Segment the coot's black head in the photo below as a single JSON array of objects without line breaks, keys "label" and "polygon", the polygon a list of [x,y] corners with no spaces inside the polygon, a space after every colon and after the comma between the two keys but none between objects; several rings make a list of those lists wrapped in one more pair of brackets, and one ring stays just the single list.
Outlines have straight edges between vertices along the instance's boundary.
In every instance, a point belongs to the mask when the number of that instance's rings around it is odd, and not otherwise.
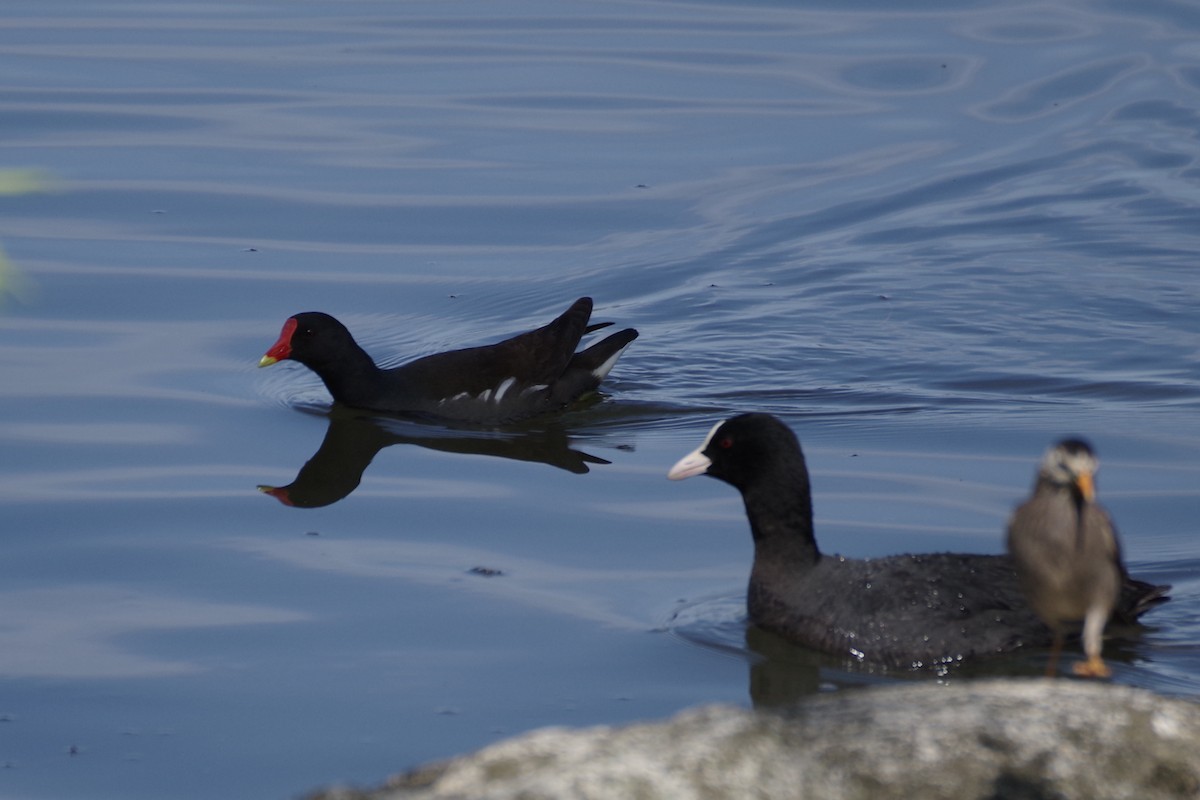
[{"label": "coot's black head", "polygon": [[337,362],[359,349],[349,331],[336,318],[321,312],[304,312],[289,318],[285,323],[279,338],[258,363],[260,367],[268,366],[282,360],[291,359],[315,369],[325,364]]},{"label": "coot's black head", "polygon": [[742,491],[768,484],[777,484],[781,492],[793,488],[799,480],[807,488],[808,475],[800,444],[792,430],[776,417],[761,413],[750,413],[733,417],[716,425],[697,449],[680,460],[668,473],[669,478],[677,480],[704,473],[725,481]]}]

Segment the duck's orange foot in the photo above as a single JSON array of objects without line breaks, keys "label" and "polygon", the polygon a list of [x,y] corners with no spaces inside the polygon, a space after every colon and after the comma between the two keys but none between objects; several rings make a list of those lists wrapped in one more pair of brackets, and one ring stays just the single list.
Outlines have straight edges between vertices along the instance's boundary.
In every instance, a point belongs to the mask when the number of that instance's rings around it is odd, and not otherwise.
[{"label": "duck's orange foot", "polygon": [[1100,678],[1107,678],[1111,677],[1111,671],[1104,663],[1099,656],[1094,656],[1085,661],[1074,664],[1073,669],[1074,674],[1081,677]]}]

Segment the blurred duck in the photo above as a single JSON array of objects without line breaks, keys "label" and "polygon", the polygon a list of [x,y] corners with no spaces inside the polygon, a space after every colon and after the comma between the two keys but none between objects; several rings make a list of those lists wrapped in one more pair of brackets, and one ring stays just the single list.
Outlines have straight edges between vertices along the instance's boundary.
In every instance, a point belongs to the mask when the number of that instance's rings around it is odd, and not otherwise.
[{"label": "blurred duck", "polygon": [[1065,626],[1083,621],[1083,648],[1088,660],[1074,665],[1075,674],[1088,677],[1107,677],[1111,674],[1101,657],[1103,631],[1118,601],[1122,585],[1127,579],[1114,526],[1105,510],[1095,502],[1095,477],[1099,461],[1089,444],[1076,438],[1059,441],[1044,454],[1031,497],[1014,511],[1008,527],[1007,547],[1015,562],[1022,588],[1031,607],[1055,634],[1047,675],[1055,674]]}]

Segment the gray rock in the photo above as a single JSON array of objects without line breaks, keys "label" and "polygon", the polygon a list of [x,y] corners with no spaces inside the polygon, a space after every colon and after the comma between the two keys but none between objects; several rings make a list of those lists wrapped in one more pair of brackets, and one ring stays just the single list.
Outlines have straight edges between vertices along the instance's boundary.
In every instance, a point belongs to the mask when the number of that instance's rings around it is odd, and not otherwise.
[{"label": "gray rock", "polygon": [[1155,799],[1200,797],[1200,705],[1125,686],[1066,680],[997,680],[976,682],[906,684],[816,696],[785,712],[759,712],[716,706],[687,711],[667,721],[577,730],[543,729],[492,745],[474,754],[397,776],[384,788],[370,793],[336,790],[314,796],[326,800],[431,800],[447,798],[485,798],[489,800],[719,800],[723,798],[809,798],[824,800],[964,800]]}]

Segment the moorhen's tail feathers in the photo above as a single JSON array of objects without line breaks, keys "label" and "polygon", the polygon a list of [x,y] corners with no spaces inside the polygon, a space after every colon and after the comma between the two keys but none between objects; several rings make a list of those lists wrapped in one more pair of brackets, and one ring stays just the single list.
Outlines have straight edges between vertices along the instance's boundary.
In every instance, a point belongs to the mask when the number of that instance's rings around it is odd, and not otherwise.
[{"label": "moorhen's tail feathers", "polygon": [[578,345],[586,331],[593,306],[591,297],[581,297],[557,318],[538,329],[517,335],[491,346],[471,349],[482,352],[502,370],[507,370],[509,375],[520,376],[523,382],[536,383],[552,383],[567,369]]},{"label": "moorhen's tail feathers", "polygon": [[574,355],[569,365],[569,370],[584,370],[595,375],[597,382],[604,379],[623,350],[639,336],[638,332],[634,329],[625,329],[603,339]]}]

